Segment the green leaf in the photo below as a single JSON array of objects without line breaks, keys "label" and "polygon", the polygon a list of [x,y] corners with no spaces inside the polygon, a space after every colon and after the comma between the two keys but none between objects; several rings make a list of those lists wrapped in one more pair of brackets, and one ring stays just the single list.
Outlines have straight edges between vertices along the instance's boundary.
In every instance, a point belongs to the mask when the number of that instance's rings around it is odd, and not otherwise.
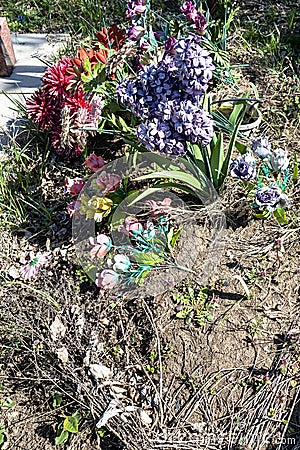
[{"label": "green leaf", "polygon": [[228,173],[228,169],[230,161],[231,161],[231,157],[240,126],[243,120],[245,113],[246,108],[244,104],[244,109],[239,112],[239,116],[237,120],[236,121],[235,128],[231,137],[224,162],[222,166],[222,170],[218,181],[218,188],[220,188],[224,182],[226,177]]},{"label": "green leaf", "polygon": [[172,238],[171,241],[171,247],[173,248],[175,245],[177,241],[181,234],[182,230],[182,228],[179,229],[174,233]]},{"label": "green leaf", "polygon": [[0,425],[0,447],[1,449],[2,445],[6,440],[5,431],[5,427],[4,425]]},{"label": "green leaf", "polygon": [[81,418],[81,415],[77,412],[72,415],[67,417],[66,417],[63,423],[63,425],[64,429],[72,433],[77,433],[78,431],[78,423]]},{"label": "green leaf", "polygon": [[138,264],[149,265],[154,265],[164,260],[164,258],[161,254],[157,254],[153,252],[151,252],[141,253],[143,252],[134,254],[134,258],[135,260]]},{"label": "green leaf", "polygon": [[190,311],[190,309],[186,308],[183,309],[176,314],[176,318],[183,319],[185,319],[188,315]]},{"label": "green leaf", "polygon": [[83,73],[81,75],[81,80],[85,83],[90,83],[88,82],[92,81],[93,77],[92,76],[88,76]]},{"label": "green leaf", "polygon": [[[245,102],[243,101],[239,101],[241,102],[237,102],[234,107],[231,114],[230,113],[229,121],[234,125],[236,124],[240,113],[242,112],[243,108],[245,108]],[[247,92],[246,94],[246,98],[248,96]]]},{"label": "green leaf", "polygon": [[166,183],[155,183],[152,188],[149,188],[144,191],[131,202],[128,206],[129,207],[133,206],[134,204],[152,194],[163,189],[168,189],[175,188],[192,195],[195,195],[194,191],[180,184],[172,182],[168,182]]},{"label": "green leaf", "polygon": [[294,157],[294,161],[293,176],[292,178],[294,183],[295,182],[298,180],[299,176],[299,168],[297,154],[295,154]]},{"label": "green leaf", "polygon": [[83,67],[90,75],[91,73],[91,64],[89,58],[85,58],[84,62],[83,63]]},{"label": "green leaf", "polygon": [[62,430],[62,431],[55,439],[55,445],[62,445],[67,442],[69,435],[68,431],[64,430]]},{"label": "green leaf", "polygon": [[134,181],[139,181],[148,179],[159,178],[164,178],[168,179],[169,178],[176,179],[185,183],[195,188],[195,189],[202,190],[204,187],[202,183],[197,179],[193,176],[182,171],[162,171],[158,172],[154,172],[134,179]]},{"label": "green leaf", "polygon": [[222,167],[224,160],[223,137],[223,134],[224,133],[220,132],[215,145],[212,147],[213,144],[211,142],[211,152],[210,163],[212,176],[213,180],[212,180],[215,187],[218,188],[219,175],[220,175]]},{"label": "green leaf", "polygon": [[247,152],[248,146],[238,141],[236,141],[235,144],[235,146],[239,152],[239,153],[243,155],[244,154]]},{"label": "green leaf", "polygon": [[54,393],[53,394],[53,404],[52,402],[53,408],[59,407],[61,405],[62,399],[62,394],[56,392]]},{"label": "green leaf", "polygon": [[253,217],[259,219],[265,220],[270,218],[271,214],[271,212],[267,210],[266,210],[261,213],[253,213]]},{"label": "green leaf", "polygon": [[287,224],[288,222],[287,216],[285,211],[282,207],[278,207],[274,212],[274,216],[278,222],[278,223],[283,224]]}]

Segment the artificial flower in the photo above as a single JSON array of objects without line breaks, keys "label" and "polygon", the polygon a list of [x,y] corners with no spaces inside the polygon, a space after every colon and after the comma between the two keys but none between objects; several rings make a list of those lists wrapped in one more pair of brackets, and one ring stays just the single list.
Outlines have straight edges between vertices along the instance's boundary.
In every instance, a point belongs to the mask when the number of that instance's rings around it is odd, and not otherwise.
[{"label": "artificial flower", "polygon": [[270,155],[271,145],[269,142],[268,137],[260,137],[252,141],[252,149],[254,153],[255,154],[261,158],[263,159],[269,156]]},{"label": "artificial flower", "polygon": [[116,285],[118,281],[119,277],[118,273],[111,269],[106,269],[101,272],[96,274],[96,278],[95,283],[100,289],[106,290],[113,289]]},{"label": "artificial flower", "polygon": [[146,203],[146,204],[150,209],[151,214],[153,217],[157,217],[159,216],[167,213],[170,205],[171,205],[172,201],[170,198],[166,197],[163,201],[159,201],[157,202],[153,200],[148,200]]},{"label": "artificial flower", "polygon": [[119,29],[117,25],[113,24],[110,28],[106,29],[108,28],[103,27],[101,31],[95,34],[95,36],[98,42],[102,45],[108,49],[114,48],[113,49],[117,50],[122,47],[125,41],[125,30],[123,29]]},{"label": "artificial flower", "polygon": [[132,26],[132,27],[128,29],[127,34],[128,39],[131,40],[135,41],[139,41],[144,34],[145,33],[145,29],[143,27],[135,25]]},{"label": "artificial flower", "polygon": [[104,159],[100,156],[98,156],[94,153],[91,153],[85,161],[83,165],[84,165],[88,168],[93,172],[96,172],[102,168],[105,164],[105,163]]},{"label": "artificial flower", "polygon": [[80,208],[80,213],[86,216],[86,219],[93,219],[97,222],[102,221],[103,217],[107,216],[110,212],[113,205],[113,201],[107,197],[100,197],[94,196],[90,197],[82,195],[80,199],[81,203]]},{"label": "artificial flower", "polygon": [[137,15],[139,15],[143,13],[146,10],[147,0],[129,0],[127,3],[127,9],[125,14],[127,19],[130,19]]},{"label": "artificial flower", "polygon": [[75,196],[79,194],[83,188],[85,184],[85,180],[82,178],[76,178],[72,179],[67,177],[66,179],[64,191],[65,194],[68,193],[72,196]]},{"label": "artificial flower", "polygon": [[42,78],[42,89],[46,91],[49,95],[53,97],[57,100],[59,100],[64,97],[74,75],[68,72],[68,70],[72,65],[71,58],[64,56],[57,63],[47,68]]},{"label": "artificial flower", "polygon": [[173,53],[175,52],[176,42],[177,44],[177,39],[175,37],[171,36],[169,36],[167,40],[166,40],[164,45],[164,49],[166,53]]},{"label": "artificial flower", "polygon": [[95,237],[91,237],[89,238],[89,242],[92,246],[90,253],[92,259],[97,257],[98,258],[104,258],[111,248],[112,244],[110,237],[105,235],[106,234],[99,234]]},{"label": "artificial flower", "polygon": [[136,218],[131,216],[127,216],[124,221],[124,225],[120,225],[118,228],[118,231],[123,233],[129,236],[135,236],[141,234],[143,231],[143,227],[141,223]]},{"label": "artificial flower", "polygon": [[257,190],[254,197],[254,200],[257,205],[266,209],[272,212],[279,206],[285,208],[289,206],[290,202],[286,194],[282,194],[278,185],[275,182],[268,185]]},{"label": "artificial flower", "polygon": [[101,188],[101,190],[102,194],[106,194],[111,193],[116,191],[120,185],[121,179],[119,175],[115,174],[108,173],[104,171],[103,170],[97,178],[95,182],[96,186]]},{"label": "artificial flower", "polygon": [[27,262],[19,269],[20,273],[24,278],[26,280],[33,278],[37,276],[41,268],[49,263],[51,256],[50,252],[43,253],[39,252],[38,251],[35,255],[34,252],[30,252],[29,258],[30,258],[28,262]]},{"label": "artificial flower", "polygon": [[113,265],[113,270],[116,271],[126,272],[130,267],[131,265],[130,259],[125,255],[121,254],[116,254],[113,259],[112,261]]},{"label": "artificial flower", "polygon": [[277,148],[271,153],[270,158],[270,164],[273,170],[273,171],[278,172],[286,170],[289,164],[288,152],[286,151],[281,148]]},{"label": "artificial flower", "polygon": [[237,160],[232,161],[230,165],[231,176],[237,178],[238,178],[244,181],[248,181],[254,178],[256,174],[255,164],[255,160],[251,154],[246,154],[242,156]]}]

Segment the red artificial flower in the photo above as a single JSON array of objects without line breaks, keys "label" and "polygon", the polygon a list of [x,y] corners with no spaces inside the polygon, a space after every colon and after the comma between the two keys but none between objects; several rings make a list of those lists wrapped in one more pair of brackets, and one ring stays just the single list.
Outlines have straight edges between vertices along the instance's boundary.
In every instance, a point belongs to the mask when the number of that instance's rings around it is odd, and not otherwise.
[{"label": "red artificial flower", "polygon": [[43,130],[51,130],[54,122],[54,118],[60,116],[60,111],[57,104],[53,100],[43,89],[39,89],[27,100],[26,104],[28,117],[35,123]]},{"label": "red artificial flower", "polygon": [[94,153],[93,153],[89,155],[89,156],[86,160],[83,165],[84,165],[88,168],[93,172],[96,172],[102,168],[105,164],[105,163],[104,159],[100,156],[98,156]]},{"label": "red artificial flower", "polygon": [[101,31],[95,34],[95,36],[99,43],[101,44],[108,49],[114,49],[116,50],[122,47],[125,41],[125,30],[123,29],[120,30],[116,24],[112,25],[109,29],[103,27]]},{"label": "red artificial flower", "polygon": [[57,99],[60,99],[65,96],[67,90],[70,85],[71,81],[74,76],[74,74],[69,73],[68,69],[72,67],[72,63],[70,57],[63,57],[62,59],[52,66],[47,69],[44,74],[42,78],[42,82],[43,88],[49,95]]}]

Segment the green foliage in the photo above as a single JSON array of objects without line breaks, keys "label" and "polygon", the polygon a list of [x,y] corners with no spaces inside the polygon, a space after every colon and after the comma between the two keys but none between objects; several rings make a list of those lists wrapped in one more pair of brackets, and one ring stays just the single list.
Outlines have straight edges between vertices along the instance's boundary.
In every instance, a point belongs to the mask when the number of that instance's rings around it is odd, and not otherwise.
[{"label": "green foliage", "polygon": [[200,290],[195,290],[190,286],[188,285],[184,287],[182,292],[174,293],[173,295],[173,299],[177,304],[176,309],[179,311],[175,314],[177,318],[185,320],[186,324],[193,322],[202,328],[207,322],[211,322],[213,320],[212,311],[216,308],[217,304],[209,299],[209,293],[207,288],[203,288]]},{"label": "green foliage", "polygon": [[1,2],[0,9],[0,16],[6,16],[7,18],[9,27],[12,32],[41,33],[45,32],[60,33],[68,33],[85,37],[95,33],[104,25],[103,10],[108,15],[120,18],[120,14],[123,14],[125,7],[124,2],[120,0],[114,0],[113,2],[92,0],[44,0],[40,1],[34,0],[19,0],[15,1],[8,0]]},{"label": "green foliage", "polygon": [[6,440],[5,429],[5,425],[0,424],[0,447],[1,449]]},{"label": "green foliage", "polygon": [[62,445],[66,443],[68,441],[69,437],[69,433],[78,433],[79,426],[79,422],[81,419],[81,415],[79,412],[75,412],[70,416],[65,416],[64,421],[58,425],[57,434],[56,438],[55,439],[55,444],[58,445]]},{"label": "green foliage", "polygon": [[56,408],[60,406],[62,402],[62,394],[58,393],[59,392],[54,392],[52,395],[53,400],[52,404],[53,408]]}]

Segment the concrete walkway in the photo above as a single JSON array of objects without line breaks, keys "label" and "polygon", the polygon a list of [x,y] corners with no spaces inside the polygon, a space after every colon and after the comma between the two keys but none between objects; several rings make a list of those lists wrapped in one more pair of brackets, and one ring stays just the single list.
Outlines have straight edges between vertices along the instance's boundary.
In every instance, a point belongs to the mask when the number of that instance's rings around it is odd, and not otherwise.
[{"label": "concrete walkway", "polygon": [[66,44],[70,39],[68,35],[25,34],[24,34],[11,34],[11,37],[17,61],[11,76],[0,78],[0,147],[7,145],[11,129],[17,130],[17,127],[11,128],[11,124],[19,115],[13,102],[16,101],[25,104],[26,100],[40,85],[42,76],[47,66],[45,61],[51,59],[51,56]]}]

